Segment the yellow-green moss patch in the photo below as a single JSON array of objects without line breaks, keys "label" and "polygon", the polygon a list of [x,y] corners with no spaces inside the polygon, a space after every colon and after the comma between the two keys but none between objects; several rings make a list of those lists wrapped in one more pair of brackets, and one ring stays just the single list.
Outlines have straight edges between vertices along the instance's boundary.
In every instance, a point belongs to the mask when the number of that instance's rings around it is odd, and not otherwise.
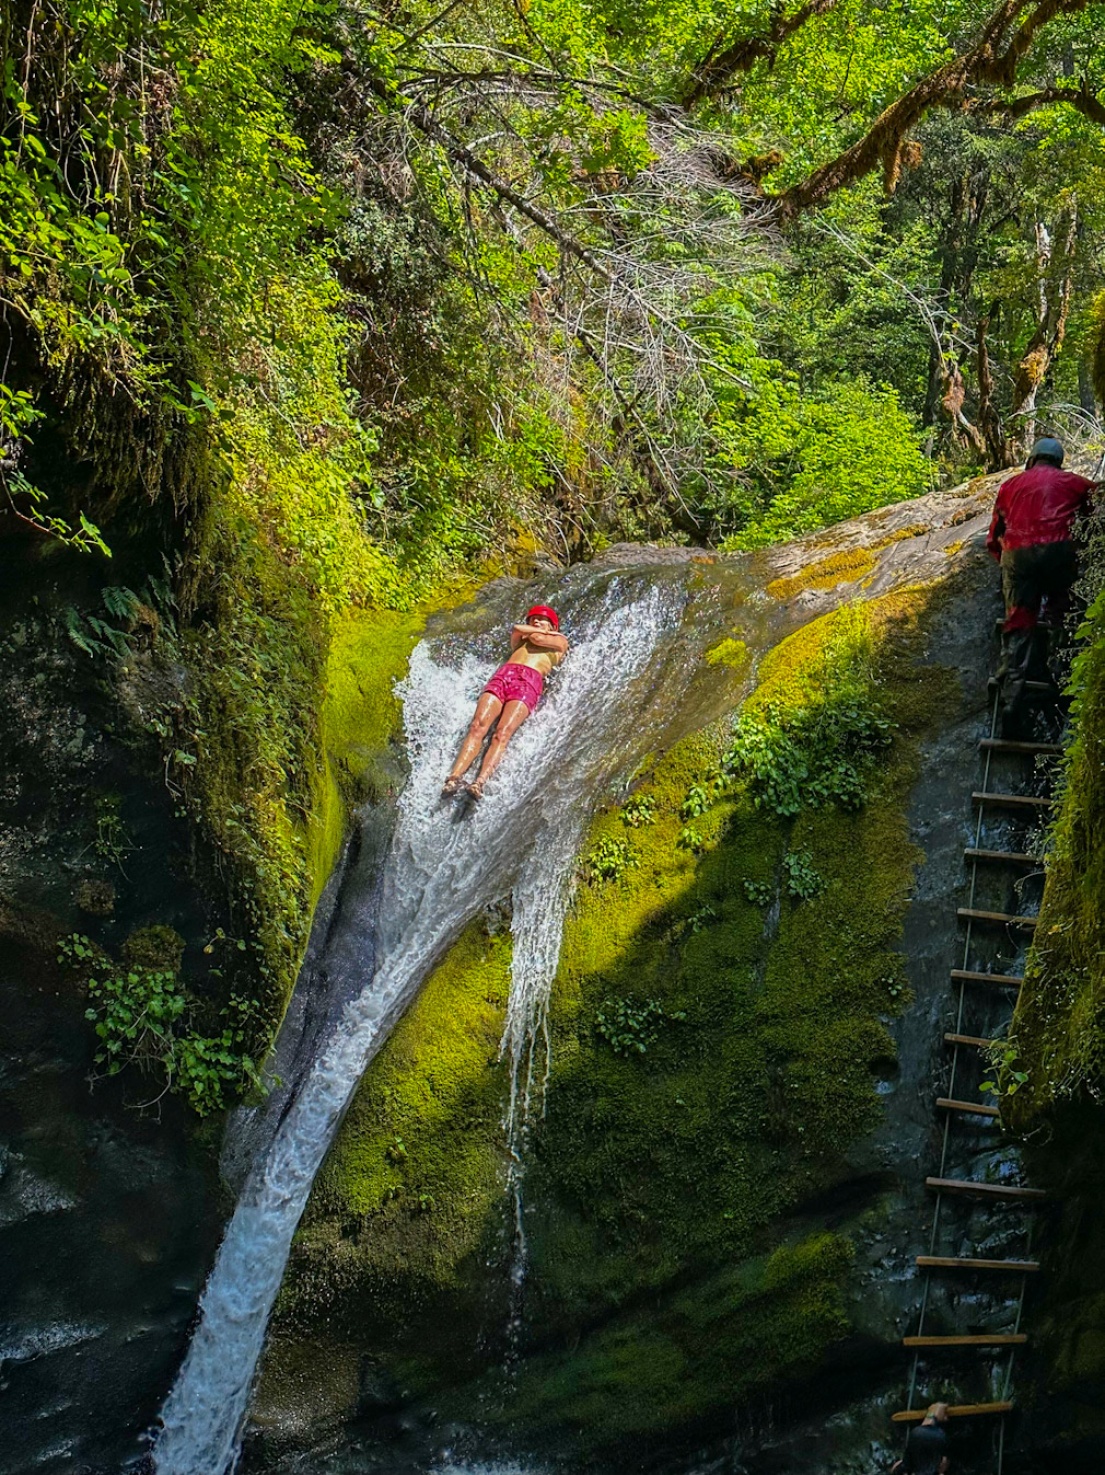
[{"label": "yellow-green moss patch", "polygon": [[840,551],[808,566],[795,575],[776,579],[767,585],[767,593],[778,600],[785,601],[805,590],[825,590],[858,580],[874,568],[877,561],[872,551],[866,547]]},{"label": "yellow-green moss patch", "polygon": [[387,778],[380,761],[398,730],[401,713],[393,685],[404,673],[423,624],[422,614],[351,610],[335,625],[326,660],[319,732],[321,761],[308,838],[308,853],[312,909],[336,859],[351,805],[369,796],[379,798]]},{"label": "yellow-green moss patch", "polygon": [[448,1284],[482,1237],[485,1220],[501,1203],[504,1148],[500,1123],[505,1074],[498,1060],[498,1047],[508,993],[511,949],[509,934],[489,936],[479,922],[467,930],[426,984],[364,1080],[318,1180],[303,1236],[307,1250],[319,1233],[324,1241],[328,1215],[356,1221],[356,1235],[341,1252],[355,1259],[364,1275]]},{"label": "yellow-green moss patch", "polygon": [[705,659],[710,665],[721,665],[742,674],[747,670],[751,662],[751,655],[745,642],[735,638],[726,638],[706,652]]}]

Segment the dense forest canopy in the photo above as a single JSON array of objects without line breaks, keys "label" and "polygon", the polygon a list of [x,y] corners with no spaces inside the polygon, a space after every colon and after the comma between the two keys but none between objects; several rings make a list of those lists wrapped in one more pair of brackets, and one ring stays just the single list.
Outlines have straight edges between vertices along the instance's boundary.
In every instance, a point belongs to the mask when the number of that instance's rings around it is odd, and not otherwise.
[{"label": "dense forest canopy", "polygon": [[[58,426],[71,450],[117,455],[147,492],[189,498],[183,443],[217,443],[258,516],[310,563],[325,597],[380,595],[491,543],[512,519],[572,556],[611,535],[676,535],[703,543],[769,541],[920,490],[944,470],[1012,464],[1041,416],[1064,430],[1093,409],[1103,126],[1097,8],[1080,0],[1011,0],[1007,3],[601,4],[308,5],[55,0],[8,6],[3,35],[2,292],[8,339],[3,407],[8,503],[23,517],[87,542],[77,509],[53,506],[32,448]],[[90,472],[88,516],[121,495],[119,462]]]}]

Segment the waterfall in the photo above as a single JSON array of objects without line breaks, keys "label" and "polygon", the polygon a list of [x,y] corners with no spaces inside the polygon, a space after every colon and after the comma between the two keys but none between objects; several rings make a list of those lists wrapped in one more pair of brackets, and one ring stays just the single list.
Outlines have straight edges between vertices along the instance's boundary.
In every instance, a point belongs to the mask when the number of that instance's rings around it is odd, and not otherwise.
[{"label": "waterfall", "polygon": [[377,902],[375,969],[348,1003],[265,1151],[250,1171],[203,1294],[198,1325],[180,1373],[164,1406],[154,1457],[159,1475],[222,1475],[234,1462],[268,1320],[296,1229],[317,1172],[363,1073],[433,965],[480,907],[514,888],[518,915],[519,963],[505,1038],[511,1061],[513,1115],[532,1086],[534,1022],[539,1032],[556,960],[567,892],[565,877],[584,825],[605,785],[651,750],[686,688],[691,666],[677,640],[688,598],[684,579],[652,571],[591,577],[574,595],[569,577],[561,594],[575,644],[545,703],[518,734],[483,804],[467,810],[440,800],[440,785],[491,665],[466,652],[457,667],[438,663],[430,641],[416,647],[407,679],[399,686],[411,767]]}]

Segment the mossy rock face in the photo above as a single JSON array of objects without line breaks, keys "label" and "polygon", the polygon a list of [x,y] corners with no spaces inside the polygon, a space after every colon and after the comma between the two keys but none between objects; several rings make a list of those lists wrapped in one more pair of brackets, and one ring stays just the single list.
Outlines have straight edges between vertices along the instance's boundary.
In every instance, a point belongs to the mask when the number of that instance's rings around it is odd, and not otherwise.
[{"label": "mossy rock face", "polygon": [[[882,597],[866,607],[870,686],[894,733],[866,776],[866,802],[851,809],[829,801],[780,815],[744,780],[716,785],[730,733],[728,721],[687,736],[636,777],[630,799],[597,817],[581,850],[576,895],[567,918],[550,1013],[551,1057],[542,1110],[531,1120],[524,1191],[526,1256],[524,1335],[507,1389],[486,1368],[488,1337],[505,1337],[511,1303],[503,1119],[505,1077],[496,1052],[509,987],[510,937],[475,925],[454,948],[369,1071],[308,1208],[277,1313],[274,1347],[297,1335],[371,1347],[411,1393],[462,1419],[478,1404],[486,1421],[538,1446],[570,1436],[578,1453],[609,1454],[618,1442],[670,1436],[812,1373],[830,1348],[851,1336],[852,1224],[877,1205],[878,1186],[864,1188],[830,1229],[815,1207],[851,1176],[850,1150],[881,1122],[879,1086],[894,1063],[890,1021],[909,999],[897,944],[919,854],[910,837],[905,804],[918,768],[919,741],[947,704],[949,676],[921,659],[933,592],[919,589]],[[764,659],[744,711],[780,713],[803,704],[855,614],[831,611],[796,630]],[[279,1404],[280,1356],[271,1356],[261,1386],[266,1405]]]}]

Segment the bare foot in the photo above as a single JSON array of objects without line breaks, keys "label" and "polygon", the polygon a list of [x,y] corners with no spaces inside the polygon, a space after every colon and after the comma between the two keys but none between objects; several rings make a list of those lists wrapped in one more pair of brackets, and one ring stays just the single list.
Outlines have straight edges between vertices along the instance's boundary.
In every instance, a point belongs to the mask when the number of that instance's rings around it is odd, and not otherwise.
[{"label": "bare foot", "polygon": [[443,785],[441,793],[443,798],[451,798],[456,797],[462,785],[462,778],[450,776],[446,779]]},{"label": "bare foot", "polygon": [[477,779],[466,786],[469,797],[478,801],[482,800],[484,796],[482,784],[482,781]]}]

